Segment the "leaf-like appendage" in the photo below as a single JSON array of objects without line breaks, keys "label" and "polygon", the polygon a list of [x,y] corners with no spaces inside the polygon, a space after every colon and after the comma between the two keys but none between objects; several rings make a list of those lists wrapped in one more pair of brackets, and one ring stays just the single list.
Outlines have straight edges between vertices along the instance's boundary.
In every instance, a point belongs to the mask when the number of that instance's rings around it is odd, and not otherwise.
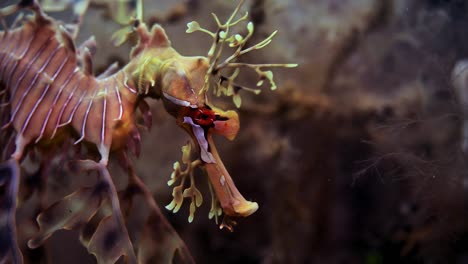
[{"label": "leaf-like appendage", "polygon": [[91,240],[99,225],[101,221],[102,220],[111,214],[110,209],[106,207],[101,207],[87,223],[82,227],[80,235],[80,240],[81,244],[87,248],[88,248]]},{"label": "leaf-like appendage", "polygon": [[116,262],[122,255],[125,255],[125,239],[124,234],[120,231],[115,218],[112,216],[107,216],[100,222],[98,227],[91,239],[88,246],[88,250],[91,254],[95,255],[98,263],[107,264],[112,264]]},{"label": "leaf-like appendage", "polygon": [[[235,80],[239,72],[240,68],[249,68],[253,70],[258,74],[259,80],[256,87],[261,87],[265,79],[269,81],[271,90],[275,90],[277,86],[273,79],[273,73],[270,71],[263,71],[262,68],[282,67],[287,68],[297,67],[297,64],[269,63],[264,64],[236,62],[243,55],[256,50],[262,49],[271,43],[277,32],[276,30],[266,38],[254,45],[247,48],[245,47],[253,35],[254,31],[254,24],[250,20],[247,24],[247,34],[243,35],[231,30],[231,28],[248,19],[249,16],[247,12],[242,17],[236,19],[241,7],[245,1],[241,0],[231,15],[225,23],[222,23],[216,15],[212,14],[216,22],[218,29],[212,32],[200,26],[198,22],[194,21],[187,24],[187,33],[192,33],[198,31],[206,33],[213,38],[213,42],[208,52],[207,57],[210,66],[206,76],[204,89],[199,93],[213,89],[213,93],[218,96],[223,95],[233,97],[233,101],[238,109],[241,105],[242,100],[238,91],[243,90],[259,94],[261,90],[237,84]],[[222,60],[223,49],[225,44],[234,49],[233,54]],[[227,77],[226,69],[230,70],[235,69],[235,73],[231,77]]]},{"label": "leaf-like appendage", "polygon": [[194,21],[191,22],[187,24],[187,28],[186,33],[192,33],[196,31],[200,30],[200,26],[198,22]]},{"label": "leaf-like appendage", "polygon": [[[182,169],[180,162],[176,161],[173,166],[174,171],[171,174],[171,179],[168,181],[168,185],[171,186],[176,182],[180,181],[179,185],[174,187],[172,192],[173,200],[165,208],[175,213],[179,211],[182,205],[185,198],[191,198],[190,212],[188,220],[191,224],[194,218],[194,214],[196,210],[196,207],[200,207],[203,201],[202,195],[195,185],[194,170],[197,167],[201,164],[200,160],[191,161],[191,154],[192,147],[190,143],[188,143],[182,147],[182,162],[185,166],[185,169]],[[187,189],[185,186],[186,178],[190,178],[190,185]]]},{"label": "leaf-like appendage", "polygon": [[111,41],[114,46],[118,47],[124,44],[128,39],[133,31],[133,29],[131,26],[127,26],[125,27],[120,29],[114,33],[113,34],[111,37]]},{"label": "leaf-like appendage", "polygon": [[93,188],[83,188],[65,197],[51,206],[40,214],[37,219],[40,229],[38,234],[27,243],[30,248],[37,248],[56,231],[63,229],[72,230],[88,222],[100,207],[105,194],[99,185]]},{"label": "leaf-like appendage", "polygon": [[127,147],[129,148],[130,152],[138,158],[140,154],[141,150],[141,138],[140,133],[137,128],[138,127],[135,127],[131,130],[130,135],[130,136],[127,141]]},{"label": "leaf-like appendage", "polygon": [[145,100],[141,100],[138,106],[139,109],[143,116],[143,119],[144,125],[148,131],[151,131],[152,123],[152,113],[150,108],[148,104]]},{"label": "leaf-like appendage", "polygon": [[139,242],[138,255],[138,263],[142,264],[159,263],[173,263],[176,255],[180,263],[195,263],[184,243],[173,229],[167,226],[162,214],[158,214],[152,213],[149,217],[142,231],[142,236]]}]

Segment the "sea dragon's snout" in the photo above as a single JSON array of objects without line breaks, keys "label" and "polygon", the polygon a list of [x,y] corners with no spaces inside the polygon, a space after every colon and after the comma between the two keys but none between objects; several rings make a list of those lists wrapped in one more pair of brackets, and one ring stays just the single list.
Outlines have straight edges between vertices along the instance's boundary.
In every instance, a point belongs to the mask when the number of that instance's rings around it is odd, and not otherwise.
[{"label": "sea dragon's snout", "polygon": [[224,213],[230,216],[239,216],[246,217],[254,213],[258,208],[258,204],[255,202],[247,201],[242,195],[237,188],[230,175],[227,171],[213,143],[211,135],[208,135],[208,139],[210,150],[216,162],[217,163],[207,163],[205,166],[212,185],[215,191]]},{"label": "sea dragon's snout", "polygon": [[207,107],[190,109],[183,119],[182,126],[190,133],[195,143],[199,145],[201,159],[208,174],[209,179],[219,201],[224,213],[229,216],[240,216],[245,217],[250,215],[258,209],[258,204],[255,202],[247,201],[238,190],[233,180],[224,165],[218,153],[213,140],[213,134],[219,134],[230,140],[235,138],[239,129],[239,119],[236,111],[224,111]]}]

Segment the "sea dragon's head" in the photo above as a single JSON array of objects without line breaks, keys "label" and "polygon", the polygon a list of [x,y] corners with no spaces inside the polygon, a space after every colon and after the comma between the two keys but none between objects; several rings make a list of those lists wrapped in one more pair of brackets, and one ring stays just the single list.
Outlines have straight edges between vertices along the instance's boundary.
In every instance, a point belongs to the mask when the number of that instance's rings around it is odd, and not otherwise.
[{"label": "sea dragon's head", "polygon": [[[236,137],[240,127],[238,114],[233,110],[224,111],[214,106],[209,102],[210,94],[232,96],[234,104],[239,108],[241,104],[240,91],[247,91],[258,94],[261,90],[238,85],[235,81],[239,74],[241,68],[247,68],[255,71],[259,77],[257,87],[263,86],[265,80],[269,81],[272,91],[276,88],[271,71],[262,71],[266,67],[295,67],[295,64],[256,64],[235,62],[240,56],[254,50],[260,49],[269,44],[276,32],[253,46],[245,48],[246,43],[253,35],[253,22],[246,23],[248,33],[244,36],[237,34],[231,34],[230,28],[247,19],[248,15],[235,19],[244,1],[240,2],[230,17],[223,25],[215,14],[213,14],[218,27],[216,31],[212,32],[200,27],[196,21],[188,23],[187,33],[198,31],[206,33],[213,38],[213,43],[206,57],[195,56],[191,57],[183,56],[173,49],[163,29],[158,25],[154,25],[150,33],[145,26],[137,25],[135,30],[140,34],[139,44],[132,51],[132,57],[139,57],[138,62],[134,68],[133,77],[138,84],[139,94],[156,98],[161,98],[167,111],[176,118],[177,124],[190,134],[194,144],[189,144],[183,147],[182,164],[178,162],[174,163],[174,171],[168,184],[172,185],[179,181],[180,184],[174,187],[173,194],[174,199],[166,208],[175,212],[181,208],[184,198],[191,198],[189,222],[193,221],[194,210],[203,203],[201,194],[195,186],[193,170],[196,167],[204,167],[209,177],[212,194],[211,208],[209,217],[218,217],[223,211],[226,216],[249,216],[258,209],[258,203],[247,201],[238,190],[223,163],[214,144],[213,135],[218,134],[232,140]],[[235,49],[232,55],[223,60],[219,60],[226,45]],[[187,188],[185,180],[190,177],[191,184]],[[197,153],[195,160],[190,159],[193,153]]]},{"label": "sea dragon's head", "polygon": [[234,111],[224,111],[209,104],[204,82],[209,70],[209,60],[204,57],[190,57],[182,56],[171,48],[167,48],[164,55],[162,65],[159,72],[160,76],[160,86],[159,95],[162,100],[167,111],[176,118],[178,125],[188,132],[193,140],[201,165],[206,169],[212,186],[223,211],[228,216],[248,216],[258,209],[258,203],[248,201],[241,195],[224,165],[215,147],[212,135],[219,134],[231,140],[235,138],[239,130],[239,121],[238,114]]},{"label": "sea dragon's head", "polygon": [[[162,99],[167,112],[176,118],[177,124],[190,134],[195,146],[192,150],[198,158],[195,166],[187,171],[188,174],[193,173],[192,169],[199,166],[204,167],[209,177],[210,185],[214,191],[215,199],[221,206],[222,211],[229,216],[247,216],[255,212],[258,208],[258,203],[247,201],[240,193],[226,169],[216,149],[213,139],[213,134],[219,134],[233,141],[239,130],[239,116],[234,110],[224,111],[209,104],[206,86],[210,68],[209,59],[205,57],[195,56],[183,56],[170,46],[170,41],[161,26],[154,25],[151,32],[147,32],[146,42],[141,41],[132,52],[132,56],[137,58],[133,68],[132,77],[137,84],[139,95]],[[182,184],[174,189],[174,197],[184,196],[183,194],[177,195],[186,187]],[[182,203],[183,198],[175,202],[174,206]],[[192,189],[197,189],[192,182]],[[215,214],[219,216],[219,210]]]}]

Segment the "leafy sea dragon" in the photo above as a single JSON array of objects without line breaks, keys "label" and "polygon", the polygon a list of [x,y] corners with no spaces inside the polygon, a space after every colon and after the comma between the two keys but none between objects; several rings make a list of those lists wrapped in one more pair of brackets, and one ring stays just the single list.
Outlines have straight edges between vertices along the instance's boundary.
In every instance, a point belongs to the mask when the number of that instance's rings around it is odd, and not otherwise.
[{"label": "leafy sea dragon", "polygon": [[[202,195],[195,185],[193,170],[199,166],[206,170],[212,192],[212,201],[209,217],[217,219],[222,213],[230,217],[246,217],[258,210],[258,204],[246,200],[238,190],[220,158],[213,141],[213,135],[218,134],[233,140],[239,129],[239,119],[235,110],[224,111],[209,103],[209,92],[219,95],[232,96],[237,107],[241,104],[239,92],[245,90],[259,94],[260,90],[241,86],[234,83],[242,67],[254,70],[259,76],[258,87],[267,79],[272,89],[276,88],[271,71],[264,71],[264,67],[295,67],[295,64],[255,64],[236,62],[243,54],[268,46],[276,32],[253,46],[245,48],[254,31],[253,23],[247,23],[247,36],[230,33],[232,27],[247,19],[248,14],[236,19],[243,2],[242,0],[224,24],[213,14],[219,30],[212,32],[200,27],[197,22],[189,22],[187,32],[201,31],[213,37],[213,43],[206,57],[197,56],[193,57],[182,56],[173,48],[163,28],[156,24],[149,30],[142,19],[142,3],[137,4],[137,17],[131,21],[131,25],[115,34],[116,42],[123,43],[131,33],[139,38],[132,50],[128,64],[121,69],[112,66],[100,76],[93,76],[91,55],[96,51],[92,38],[78,48],[75,47],[76,27],[71,31],[44,13],[39,4],[33,0],[22,0],[18,4],[0,9],[0,19],[25,8],[33,10],[33,16],[26,18],[22,26],[0,32],[0,76],[2,108],[0,116],[12,145],[11,153],[6,149],[0,169],[0,187],[5,189],[0,200],[0,261],[9,257],[13,263],[22,263],[22,256],[16,241],[16,201],[20,179],[20,164],[28,153],[36,149],[46,152],[72,138],[74,146],[91,145],[101,157],[96,161],[91,154],[77,162],[79,169],[87,171],[97,171],[100,176],[95,188],[82,188],[43,210],[37,218],[40,230],[28,243],[28,247],[37,248],[54,232],[60,229],[82,228],[90,223],[105,201],[109,201],[111,213],[98,220],[90,235],[80,237],[83,243],[101,263],[115,263],[123,254],[129,263],[144,262],[160,258],[171,260],[177,249],[188,263],[192,260],[183,243],[163,221],[160,211],[148,189],[136,175],[126,152],[133,151],[138,157],[140,141],[135,115],[140,111],[147,126],[151,126],[151,113],[145,98],[161,99],[167,112],[174,116],[178,125],[188,132],[194,143],[183,146],[182,165],[176,161],[169,185],[180,182],[173,190],[173,200],[166,208],[177,213],[185,198],[191,198],[189,221],[193,220],[195,209],[202,204]],[[144,233],[135,254],[121,207],[127,201],[120,199],[107,167],[110,154],[120,158],[122,167],[129,173],[129,184],[144,196],[152,212],[146,227],[158,226]],[[221,60],[222,51],[227,45],[235,50],[231,56]],[[147,239],[148,233],[158,234],[178,239]],[[86,8],[81,5],[76,13],[82,13]],[[190,186],[186,187],[186,180],[190,178]],[[192,161],[192,153],[199,157]],[[229,222],[221,225],[231,228]]]}]

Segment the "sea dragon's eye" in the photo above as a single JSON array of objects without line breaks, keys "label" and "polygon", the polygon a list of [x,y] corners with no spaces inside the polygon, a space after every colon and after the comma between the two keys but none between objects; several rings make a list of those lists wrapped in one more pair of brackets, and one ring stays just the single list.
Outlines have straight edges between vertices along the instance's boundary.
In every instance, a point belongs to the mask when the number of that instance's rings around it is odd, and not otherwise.
[{"label": "sea dragon's eye", "polygon": [[191,111],[191,116],[195,123],[205,128],[214,126],[214,121],[216,121],[217,117],[214,111],[210,109],[206,108],[198,108]]}]

